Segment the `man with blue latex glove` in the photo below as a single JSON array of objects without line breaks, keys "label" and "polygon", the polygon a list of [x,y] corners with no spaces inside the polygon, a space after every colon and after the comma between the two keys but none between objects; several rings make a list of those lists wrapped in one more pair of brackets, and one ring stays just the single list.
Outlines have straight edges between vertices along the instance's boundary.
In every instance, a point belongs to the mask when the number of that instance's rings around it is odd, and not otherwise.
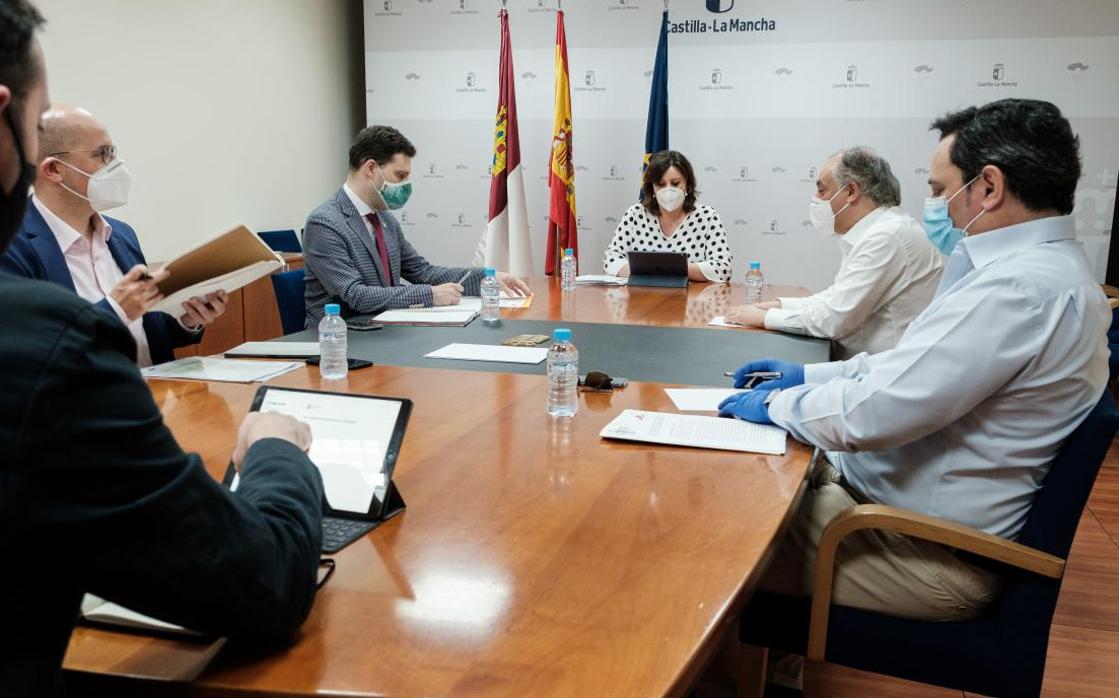
[{"label": "man with blue latex glove", "polygon": [[[1007,99],[943,116],[932,125],[942,136],[928,170],[932,197],[963,191],[948,204],[952,224],[967,233],[953,250],[936,296],[888,351],[810,366],[795,375],[777,362],[751,362],[735,373],[736,385],[752,370],[782,370],[779,388],[765,409],[765,418],[821,452],[783,538],[758,585],[759,591],[804,598],[811,596],[818,540],[835,517],[864,502],[897,507],[979,529],[1013,541],[1020,535],[1055,455],[1104,394],[1108,375],[1107,329],[1112,319],[1090,263],[1076,238],[1073,210],[1082,169],[1078,138],[1056,105],[1033,100]],[[961,621],[980,616],[1000,593],[1000,576],[938,543],[882,531],[858,531],[843,539],[835,558],[832,604],[911,620]],[[756,397],[750,394],[728,408],[736,416],[762,421]],[[788,686],[799,685],[791,663],[772,678]],[[791,379],[804,384],[781,386]]]},{"label": "man with blue latex glove", "polygon": [[805,374],[803,365],[777,359],[764,359],[749,362],[740,367],[734,374],[734,387],[739,388],[747,387],[747,382],[751,379],[748,374],[762,372],[781,372],[781,378],[764,381],[751,387],[757,390],[764,390],[783,389],[801,385],[805,382]]},{"label": "man with blue latex glove", "polygon": [[768,411],[768,403],[780,390],[769,390],[755,389],[749,391],[730,396],[723,400],[719,405],[719,417],[735,417],[743,420],[761,424],[772,424]]}]

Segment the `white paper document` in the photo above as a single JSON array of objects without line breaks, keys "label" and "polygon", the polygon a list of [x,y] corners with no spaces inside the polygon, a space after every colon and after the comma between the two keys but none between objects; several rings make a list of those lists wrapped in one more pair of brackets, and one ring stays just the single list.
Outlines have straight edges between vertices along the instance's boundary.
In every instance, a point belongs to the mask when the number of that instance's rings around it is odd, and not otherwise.
[{"label": "white paper document", "polygon": [[175,379],[232,382],[261,382],[305,366],[304,362],[253,361],[248,360],[201,357],[188,357],[177,360],[141,369],[142,376],[146,378]]},{"label": "white paper document", "polygon": [[247,342],[228,350],[223,354],[227,357],[297,358],[317,357],[321,353],[318,342],[296,342],[261,341],[257,342]]},{"label": "white paper document", "polygon": [[730,323],[725,320],[725,316],[715,316],[708,323],[709,326],[726,327],[742,329],[745,326],[737,324]]},{"label": "white paper document", "polygon": [[744,391],[738,389],[728,388],[708,389],[665,389],[666,393],[680,411],[717,411],[719,403],[726,398]]},{"label": "white paper document", "polygon": [[603,428],[599,435],[605,438],[694,447],[759,453],[784,456],[786,447],[786,431],[775,426],[755,424],[735,419],[632,410],[627,409]]},{"label": "white paper document", "polygon": [[437,350],[424,355],[429,358],[532,364],[539,364],[547,358],[548,349],[542,348],[504,346],[500,345],[488,345],[457,343],[453,343]]},{"label": "white paper document", "polygon": [[576,277],[576,283],[582,285],[609,285],[618,286],[625,285],[629,282],[627,278],[608,275],[580,275]]}]

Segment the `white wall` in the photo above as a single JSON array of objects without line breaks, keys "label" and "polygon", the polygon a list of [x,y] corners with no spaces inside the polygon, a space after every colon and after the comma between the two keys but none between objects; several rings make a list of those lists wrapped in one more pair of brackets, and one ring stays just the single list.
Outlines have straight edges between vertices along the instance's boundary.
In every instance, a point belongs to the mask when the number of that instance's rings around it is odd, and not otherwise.
[{"label": "white wall", "polygon": [[[728,13],[709,12],[702,0],[670,0],[670,21],[706,25],[708,32],[673,32],[669,38],[670,145],[689,157],[696,169],[702,201],[719,209],[733,249],[735,278],[741,278],[750,259],[761,260],[768,280],[822,288],[834,277],[840,257],[835,242],[811,231],[806,220],[817,168],[829,153],[847,145],[871,145],[889,159],[902,185],[903,207],[919,218],[927,192],[927,168],[937,138],[927,130],[931,119],[949,110],[1008,97],[1044,98],[1059,105],[1081,137],[1084,168],[1075,210],[1078,235],[1100,279],[1104,278],[1119,161],[1119,0],[951,0],[723,0]],[[496,98],[499,32],[495,0],[365,0],[366,104],[368,121],[395,124],[416,142],[415,191],[406,211],[405,229],[417,248],[441,262],[466,263],[485,225]],[[638,187],[651,73],[663,0],[564,0],[573,107],[575,183],[582,271],[594,271],[624,209],[634,201]],[[536,268],[542,271],[547,208],[546,165],[552,125],[555,0],[508,0],[522,150]],[[714,22],[772,19],[773,29],[748,32],[713,31]]]},{"label": "white wall", "polygon": [[337,188],[345,176],[347,148],[362,118],[361,91],[360,10],[346,0],[36,0],[48,23],[41,37],[47,59],[50,99],[85,107],[105,122],[135,178],[130,205],[109,213],[135,226],[149,261],[161,260],[237,220],[255,229],[301,228],[309,211]]}]

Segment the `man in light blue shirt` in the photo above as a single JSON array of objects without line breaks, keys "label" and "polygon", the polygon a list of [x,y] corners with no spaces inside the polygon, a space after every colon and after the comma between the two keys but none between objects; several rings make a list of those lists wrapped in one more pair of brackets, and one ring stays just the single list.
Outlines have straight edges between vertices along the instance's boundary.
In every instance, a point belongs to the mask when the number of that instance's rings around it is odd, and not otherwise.
[{"label": "man in light blue shirt", "polygon": [[[818,537],[831,518],[851,505],[866,502],[888,504],[972,526],[1012,540],[1018,535],[1050,464],[1064,441],[1095,405],[1105,388],[1108,372],[1107,330],[1111,314],[1075,235],[1071,213],[1080,172],[1079,141],[1056,106],[1045,102],[1009,99],[947,115],[932,125],[943,137],[931,161],[931,194],[952,196],[949,215],[968,235],[952,253],[937,293],[928,308],[913,321],[894,350],[804,367],[773,359],[746,364],[739,370],[737,386],[748,371],[779,370],[783,377],[725,402],[719,414],[782,426],[797,438],[828,452],[813,472],[813,479],[762,587],[791,595],[809,596]],[[839,550],[834,603],[891,615],[930,620],[959,620],[979,614],[998,592],[997,575],[963,561],[949,548],[890,534],[868,533],[848,538]]]}]

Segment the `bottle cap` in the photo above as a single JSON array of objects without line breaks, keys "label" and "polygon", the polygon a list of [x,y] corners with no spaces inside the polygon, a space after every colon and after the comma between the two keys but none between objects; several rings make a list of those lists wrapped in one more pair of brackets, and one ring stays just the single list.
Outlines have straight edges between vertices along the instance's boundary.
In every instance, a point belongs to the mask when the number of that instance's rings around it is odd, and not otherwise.
[{"label": "bottle cap", "polygon": [[554,341],[559,342],[570,342],[572,335],[572,329],[558,328],[554,330],[553,337]]},{"label": "bottle cap", "polygon": [[338,304],[331,303],[325,305],[324,308],[325,315],[330,316],[336,316],[340,315],[340,305]]},{"label": "bottle cap", "polygon": [[574,256],[574,252],[573,248],[566,248],[565,251],[565,256]]},{"label": "bottle cap", "polygon": [[496,273],[495,269],[491,267],[485,267],[483,271],[485,277],[495,277]]},{"label": "bottle cap", "polygon": [[752,261],[750,264],[750,269],[760,269],[760,262],[756,261]]}]

